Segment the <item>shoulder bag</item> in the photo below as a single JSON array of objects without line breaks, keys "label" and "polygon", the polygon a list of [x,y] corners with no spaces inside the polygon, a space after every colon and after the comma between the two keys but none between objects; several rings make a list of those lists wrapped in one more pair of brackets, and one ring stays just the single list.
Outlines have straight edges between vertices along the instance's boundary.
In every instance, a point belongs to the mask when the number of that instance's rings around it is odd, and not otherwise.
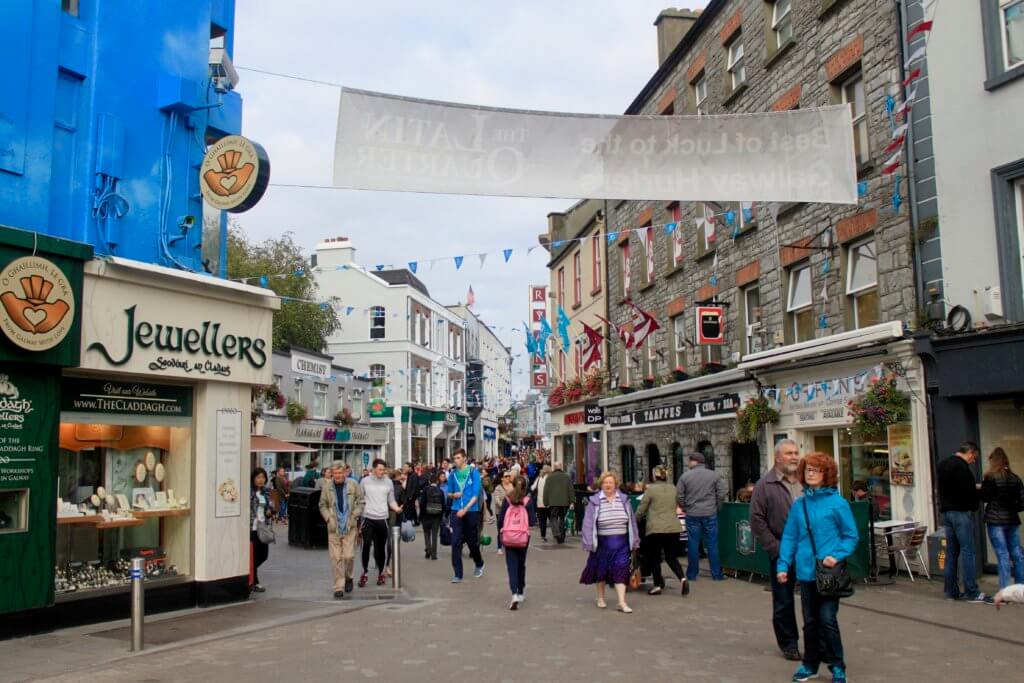
[{"label": "shoulder bag", "polygon": [[808,508],[805,496],[802,501],[805,517],[805,522],[815,560],[815,583],[819,595],[826,598],[841,598],[853,596],[854,591],[853,582],[848,570],[846,560],[840,560],[832,567],[826,567],[818,557],[816,546],[810,522]]}]

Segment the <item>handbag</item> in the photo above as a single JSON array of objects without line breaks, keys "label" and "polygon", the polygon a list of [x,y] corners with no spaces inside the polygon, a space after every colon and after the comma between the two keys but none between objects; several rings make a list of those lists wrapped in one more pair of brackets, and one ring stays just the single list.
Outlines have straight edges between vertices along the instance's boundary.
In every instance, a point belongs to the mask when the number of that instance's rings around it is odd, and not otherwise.
[{"label": "handbag", "polygon": [[633,567],[629,581],[629,588],[635,590],[640,588],[642,575],[638,554],[635,550],[632,554],[631,563]]},{"label": "handbag", "polygon": [[853,580],[849,573],[845,559],[837,562],[833,567],[826,567],[819,559],[813,534],[810,523],[806,498],[802,498],[807,530],[815,559],[815,583],[819,595],[826,598],[840,598],[849,597],[854,594]]},{"label": "handbag", "polygon": [[276,543],[276,536],[269,522],[257,522],[256,529],[257,538],[262,543],[267,544]]},{"label": "handbag", "polygon": [[400,534],[402,542],[411,542],[415,540],[416,534],[415,528],[411,520],[406,520],[401,523],[400,530]]}]

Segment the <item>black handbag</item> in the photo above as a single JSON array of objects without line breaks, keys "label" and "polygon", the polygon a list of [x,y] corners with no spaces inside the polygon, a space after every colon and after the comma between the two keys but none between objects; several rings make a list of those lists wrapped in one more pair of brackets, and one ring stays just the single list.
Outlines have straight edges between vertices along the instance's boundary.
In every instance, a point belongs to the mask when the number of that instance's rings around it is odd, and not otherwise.
[{"label": "black handbag", "polygon": [[827,598],[843,598],[852,596],[854,592],[853,580],[848,571],[846,560],[839,561],[832,567],[827,567],[818,559],[816,546],[810,523],[806,498],[801,498],[805,515],[805,521],[815,560],[815,583],[819,596]]}]

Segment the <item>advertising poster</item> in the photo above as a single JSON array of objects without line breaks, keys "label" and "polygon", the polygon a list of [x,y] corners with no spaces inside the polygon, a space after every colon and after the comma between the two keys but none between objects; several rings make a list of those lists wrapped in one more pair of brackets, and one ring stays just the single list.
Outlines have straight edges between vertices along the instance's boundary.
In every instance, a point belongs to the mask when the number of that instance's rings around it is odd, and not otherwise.
[{"label": "advertising poster", "polygon": [[913,456],[912,457],[913,445],[912,425],[908,424],[898,424],[888,426],[888,442],[890,462],[889,472],[891,484],[905,486],[914,486],[914,481]]},{"label": "advertising poster", "polygon": [[216,420],[216,476],[215,480],[216,492],[215,516],[219,518],[240,516],[241,511],[242,470],[241,445],[241,412],[237,410],[222,409],[217,411]]}]

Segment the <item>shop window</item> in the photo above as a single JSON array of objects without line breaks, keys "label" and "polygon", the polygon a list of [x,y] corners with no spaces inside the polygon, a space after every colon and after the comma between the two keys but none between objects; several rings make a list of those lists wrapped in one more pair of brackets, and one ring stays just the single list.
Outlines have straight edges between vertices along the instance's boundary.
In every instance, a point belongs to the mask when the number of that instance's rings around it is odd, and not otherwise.
[{"label": "shop window", "polygon": [[[1024,405],[1018,400],[998,400],[978,402],[978,413],[982,472],[988,465],[988,457],[996,447],[1002,448],[1008,457],[1011,471],[1020,476],[1024,471]],[[986,544],[988,551],[988,562],[996,563],[990,544]],[[1019,526],[1018,532],[1023,540],[1024,534]]]},{"label": "shop window", "polygon": [[293,380],[293,385],[292,400],[301,403],[302,401],[302,394],[303,380],[297,378]]},{"label": "shop window", "polygon": [[772,6],[771,29],[775,50],[777,50],[785,45],[792,38],[793,32],[790,0],[776,0]]},{"label": "shop window", "polygon": [[592,258],[592,271],[593,285],[591,291],[592,295],[600,292],[602,287],[601,255],[602,243],[602,235],[599,233],[592,236],[591,240]]},{"label": "shop window", "polygon": [[695,111],[698,116],[707,115],[709,111],[707,99],[707,76],[703,74],[693,84],[693,90],[695,107]]},{"label": "shop window", "polygon": [[805,263],[790,270],[788,277],[787,313],[789,319],[786,332],[787,340],[791,342],[801,342],[814,338],[814,326],[812,304],[812,292],[811,273],[809,265]]},{"label": "shop window", "polygon": [[727,71],[729,78],[730,92],[733,92],[746,83],[743,37],[740,32],[735,39],[728,45],[728,56]]},{"label": "shop window", "polygon": [[761,336],[762,330],[762,314],[759,287],[756,282],[745,287],[741,290],[743,304],[740,311],[743,316],[742,324],[744,330],[743,347],[743,355],[760,352],[762,348]]},{"label": "shop window", "polygon": [[386,309],[382,306],[371,306],[370,331],[370,339],[385,339],[386,317]]},{"label": "shop window", "polygon": [[850,429],[838,429],[839,438],[840,493],[849,500],[853,500],[853,484],[862,482],[866,485],[877,520],[882,521],[892,519],[890,479],[889,472],[889,445],[886,435],[865,440]]},{"label": "shop window", "polygon": [[659,448],[656,444],[650,443],[645,446],[645,453],[647,461],[646,481],[653,481],[653,470],[654,468],[663,464]]},{"label": "shop window", "polygon": [[622,471],[622,483],[632,483],[637,481],[636,477],[637,473],[636,453],[634,448],[629,445],[624,445],[620,447],[620,456]]},{"label": "shop window", "polygon": [[[72,594],[79,596],[95,591],[130,590],[130,559],[143,553],[146,558],[147,585],[191,574],[192,541],[191,494],[194,487],[191,428],[184,426],[166,426],[166,422],[182,419],[151,417],[152,425],[115,425],[116,416],[110,416],[110,422],[60,424],[57,463],[57,519],[55,588],[58,602]],[[231,476],[219,483],[219,494],[226,502],[237,503],[247,484]],[[237,477],[247,477],[247,470],[238,467]],[[247,501],[241,501],[240,512],[247,514]],[[1,499],[0,510],[7,511]]]},{"label": "shop window", "polygon": [[840,85],[842,104],[851,104],[852,112],[855,156],[858,167],[866,166],[870,161],[870,152],[868,136],[868,120],[866,112],[866,104],[863,75],[858,71]]},{"label": "shop window", "polygon": [[581,254],[578,249],[573,255],[573,306],[576,307],[580,306],[582,297],[581,266]]},{"label": "shop window", "polygon": [[0,535],[28,531],[29,488],[23,489],[10,489],[0,491]]},{"label": "shop window", "polygon": [[873,238],[853,245],[847,249],[846,292],[851,318],[849,322],[854,330],[880,323],[880,306],[877,281],[876,241]]},{"label": "shop window", "polygon": [[319,418],[327,418],[327,399],[328,387],[326,384],[314,383],[313,394],[313,416]]},{"label": "shop window", "polygon": [[674,355],[674,367],[685,371],[687,366],[686,351],[686,315],[679,315],[672,319],[673,333],[674,345],[673,343]]}]

